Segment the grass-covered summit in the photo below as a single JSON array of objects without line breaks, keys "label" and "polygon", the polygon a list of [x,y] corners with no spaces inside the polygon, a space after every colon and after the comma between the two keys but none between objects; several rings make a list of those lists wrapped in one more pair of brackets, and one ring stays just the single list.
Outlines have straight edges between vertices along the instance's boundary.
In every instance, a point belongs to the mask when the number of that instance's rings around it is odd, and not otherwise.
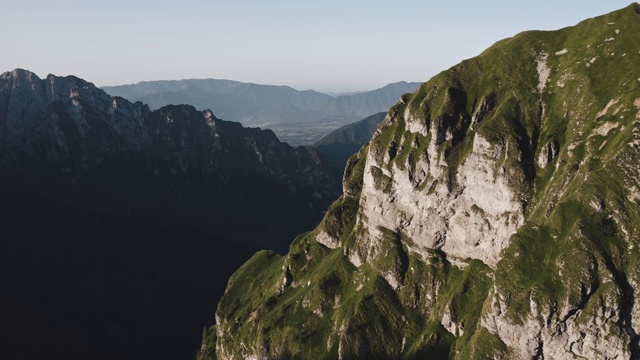
[{"label": "grass-covered summit", "polygon": [[633,4],[623,9],[558,31],[530,31],[499,42],[478,56],[437,75],[391,108],[371,142],[349,161],[345,171],[343,196],[330,207],[318,228],[295,239],[287,256],[260,251],[233,275],[215,316],[217,324],[205,334],[201,356],[225,358],[456,358],[639,359],[640,306],[636,300],[640,292],[640,44],[640,5]]}]

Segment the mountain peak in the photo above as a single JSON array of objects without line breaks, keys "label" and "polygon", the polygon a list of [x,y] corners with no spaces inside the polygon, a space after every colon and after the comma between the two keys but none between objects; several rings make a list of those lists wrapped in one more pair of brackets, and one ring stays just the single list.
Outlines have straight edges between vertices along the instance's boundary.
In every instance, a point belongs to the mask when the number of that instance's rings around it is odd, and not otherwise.
[{"label": "mountain peak", "polygon": [[640,56],[638,4],[630,7],[556,31],[529,31],[499,42],[476,57],[465,61],[437,75],[391,108],[370,142],[348,161],[343,181],[345,195],[330,207],[318,228],[295,239],[285,257],[260,252],[234,274],[216,313],[216,323],[203,347],[221,357],[294,358],[320,357],[335,358],[552,358],[640,358],[640,287],[640,246],[640,122]]},{"label": "mountain peak", "polygon": [[19,68],[15,68],[17,69],[0,74],[0,81],[12,84],[13,87],[20,86],[23,82],[32,83],[40,82],[41,80],[36,74],[27,70]]},{"label": "mountain peak", "polygon": [[5,72],[1,75],[0,76],[2,78],[34,78],[39,79],[37,75],[31,71],[20,68],[17,68],[11,71]]}]

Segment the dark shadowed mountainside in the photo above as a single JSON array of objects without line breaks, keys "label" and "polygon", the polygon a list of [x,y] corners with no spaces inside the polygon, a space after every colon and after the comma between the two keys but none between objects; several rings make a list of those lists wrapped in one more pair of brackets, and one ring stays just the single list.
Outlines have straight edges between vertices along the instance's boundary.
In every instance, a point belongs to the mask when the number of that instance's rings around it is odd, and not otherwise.
[{"label": "dark shadowed mountainside", "polygon": [[325,155],[332,166],[338,167],[343,170],[349,158],[360,150],[362,146],[370,141],[373,135],[384,118],[387,113],[381,112],[354,123],[343,126],[335,130],[322,138],[313,145],[318,152]]},{"label": "dark shadowed mountainside", "polygon": [[188,105],[168,106],[152,111],[145,105],[112,96],[79,78],[48,76],[44,79],[20,69],[0,75],[0,198],[0,357],[97,358],[190,358],[196,355],[203,326],[214,316],[210,304],[218,301],[232,271],[260,248],[287,249],[293,235],[314,227],[321,218],[321,211],[340,194],[340,186],[313,147],[294,148],[278,140],[272,131],[243,127],[238,123],[220,120],[210,110],[200,111]]}]

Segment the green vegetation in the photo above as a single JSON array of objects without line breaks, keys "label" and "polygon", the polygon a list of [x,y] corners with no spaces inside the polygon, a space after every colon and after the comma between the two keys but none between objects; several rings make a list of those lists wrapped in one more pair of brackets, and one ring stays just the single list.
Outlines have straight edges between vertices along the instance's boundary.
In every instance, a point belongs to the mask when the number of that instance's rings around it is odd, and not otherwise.
[{"label": "green vegetation", "polygon": [[[638,115],[640,92],[640,44],[635,40],[640,32],[640,15],[635,4],[616,12],[553,32],[527,32],[499,42],[481,54],[438,75],[393,107],[369,145],[349,160],[345,174],[345,195],[331,206],[318,229],[298,237],[292,244],[288,255],[282,257],[266,251],[257,254],[235,273],[218,308],[218,337],[207,331],[205,345],[217,340],[219,357],[318,358],[510,358],[522,350],[485,323],[489,319],[520,327],[533,322],[541,329],[566,329],[593,321],[607,311],[621,313],[603,328],[603,339],[619,338],[629,344],[632,300],[639,294],[633,285],[639,283],[640,192]],[[512,236],[494,268],[474,259],[452,259],[438,248],[423,248],[399,229],[371,228],[361,207],[366,195],[362,182],[366,171],[373,175],[375,191],[401,196],[434,197],[435,183],[447,183],[451,191],[457,190],[456,172],[473,151],[477,135],[501,151],[487,156],[495,174],[503,174],[524,211],[523,222]],[[414,179],[418,163],[436,155],[447,164],[445,174],[437,178],[430,174]],[[396,194],[394,175],[404,170],[415,185],[413,193]],[[340,240],[338,249],[328,249],[314,240],[321,230]],[[469,212],[485,218],[487,210],[473,204]],[[627,354],[640,355],[632,344]],[[368,155],[377,164],[365,164]]]},{"label": "green vegetation", "polygon": [[362,182],[365,166],[367,150],[369,149],[369,145],[364,145],[358,153],[350,157],[346,165],[344,179],[344,191],[347,196],[353,197],[357,194],[360,194],[362,187]]}]

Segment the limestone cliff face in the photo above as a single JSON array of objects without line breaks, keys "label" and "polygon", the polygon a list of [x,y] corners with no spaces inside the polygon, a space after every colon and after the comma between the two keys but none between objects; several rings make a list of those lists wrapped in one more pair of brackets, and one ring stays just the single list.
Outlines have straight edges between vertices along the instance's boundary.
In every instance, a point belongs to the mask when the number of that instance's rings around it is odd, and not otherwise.
[{"label": "limestone cliff face", "polygon": [[500,42],[478,56],[439,74],[391,109],[370,143],[349,161],[344,175],[344,196],[330,207],[320,227],[295,239],[286,257],[260,252],[233,275],[216,314],[216,326],[209,331],[201,353],[226,358],[304,358],[320,354],[329,358],[511,358],[515,359],[640,358],[638,287],[640,199],[640,69],[640,46],[632,39],[640,33],[640,6],[633,4],[625,9],[554,32],[528,32]]},{"label": "limestone cliff face", "polygon": [[[413,170],[403,171],[395,164],[391,164],[391,170],[381,170],[389,168],[389,162],[378,162],[374,151],[369,152],[363,180],[363,195],[360,202],[361,208],[358,219],[358,225],[367,230],[369,239],[379,239],[384,238],[378,229],[383,228],[402,232],[414,242],[408,246],[411,251],[442,250],[452,262],[469,258],[475,258],[494,268],[498,262],[500,253],[508,244],[508,240],[523,222],[524,208],[515,191],[508,185],[505,170],[501,163],[505,157],[512,156],[503,145],[490,143],[480,135],[475,133],[471,152],[458,169],[454,179],[443,180],[443,172],[447,172],[448,165],[440,157],[434,139]],[[428,188],[430,195],[416,198],[414,190],[421,186]],[[367,260],[355,251],[350,258],[354,264],[360,264]],[[381,176],[389,179],[384,189],[379,185]],[[367,244],[366,249],[375,248]],[[428,173],[432,178],[426,179]]]}]

